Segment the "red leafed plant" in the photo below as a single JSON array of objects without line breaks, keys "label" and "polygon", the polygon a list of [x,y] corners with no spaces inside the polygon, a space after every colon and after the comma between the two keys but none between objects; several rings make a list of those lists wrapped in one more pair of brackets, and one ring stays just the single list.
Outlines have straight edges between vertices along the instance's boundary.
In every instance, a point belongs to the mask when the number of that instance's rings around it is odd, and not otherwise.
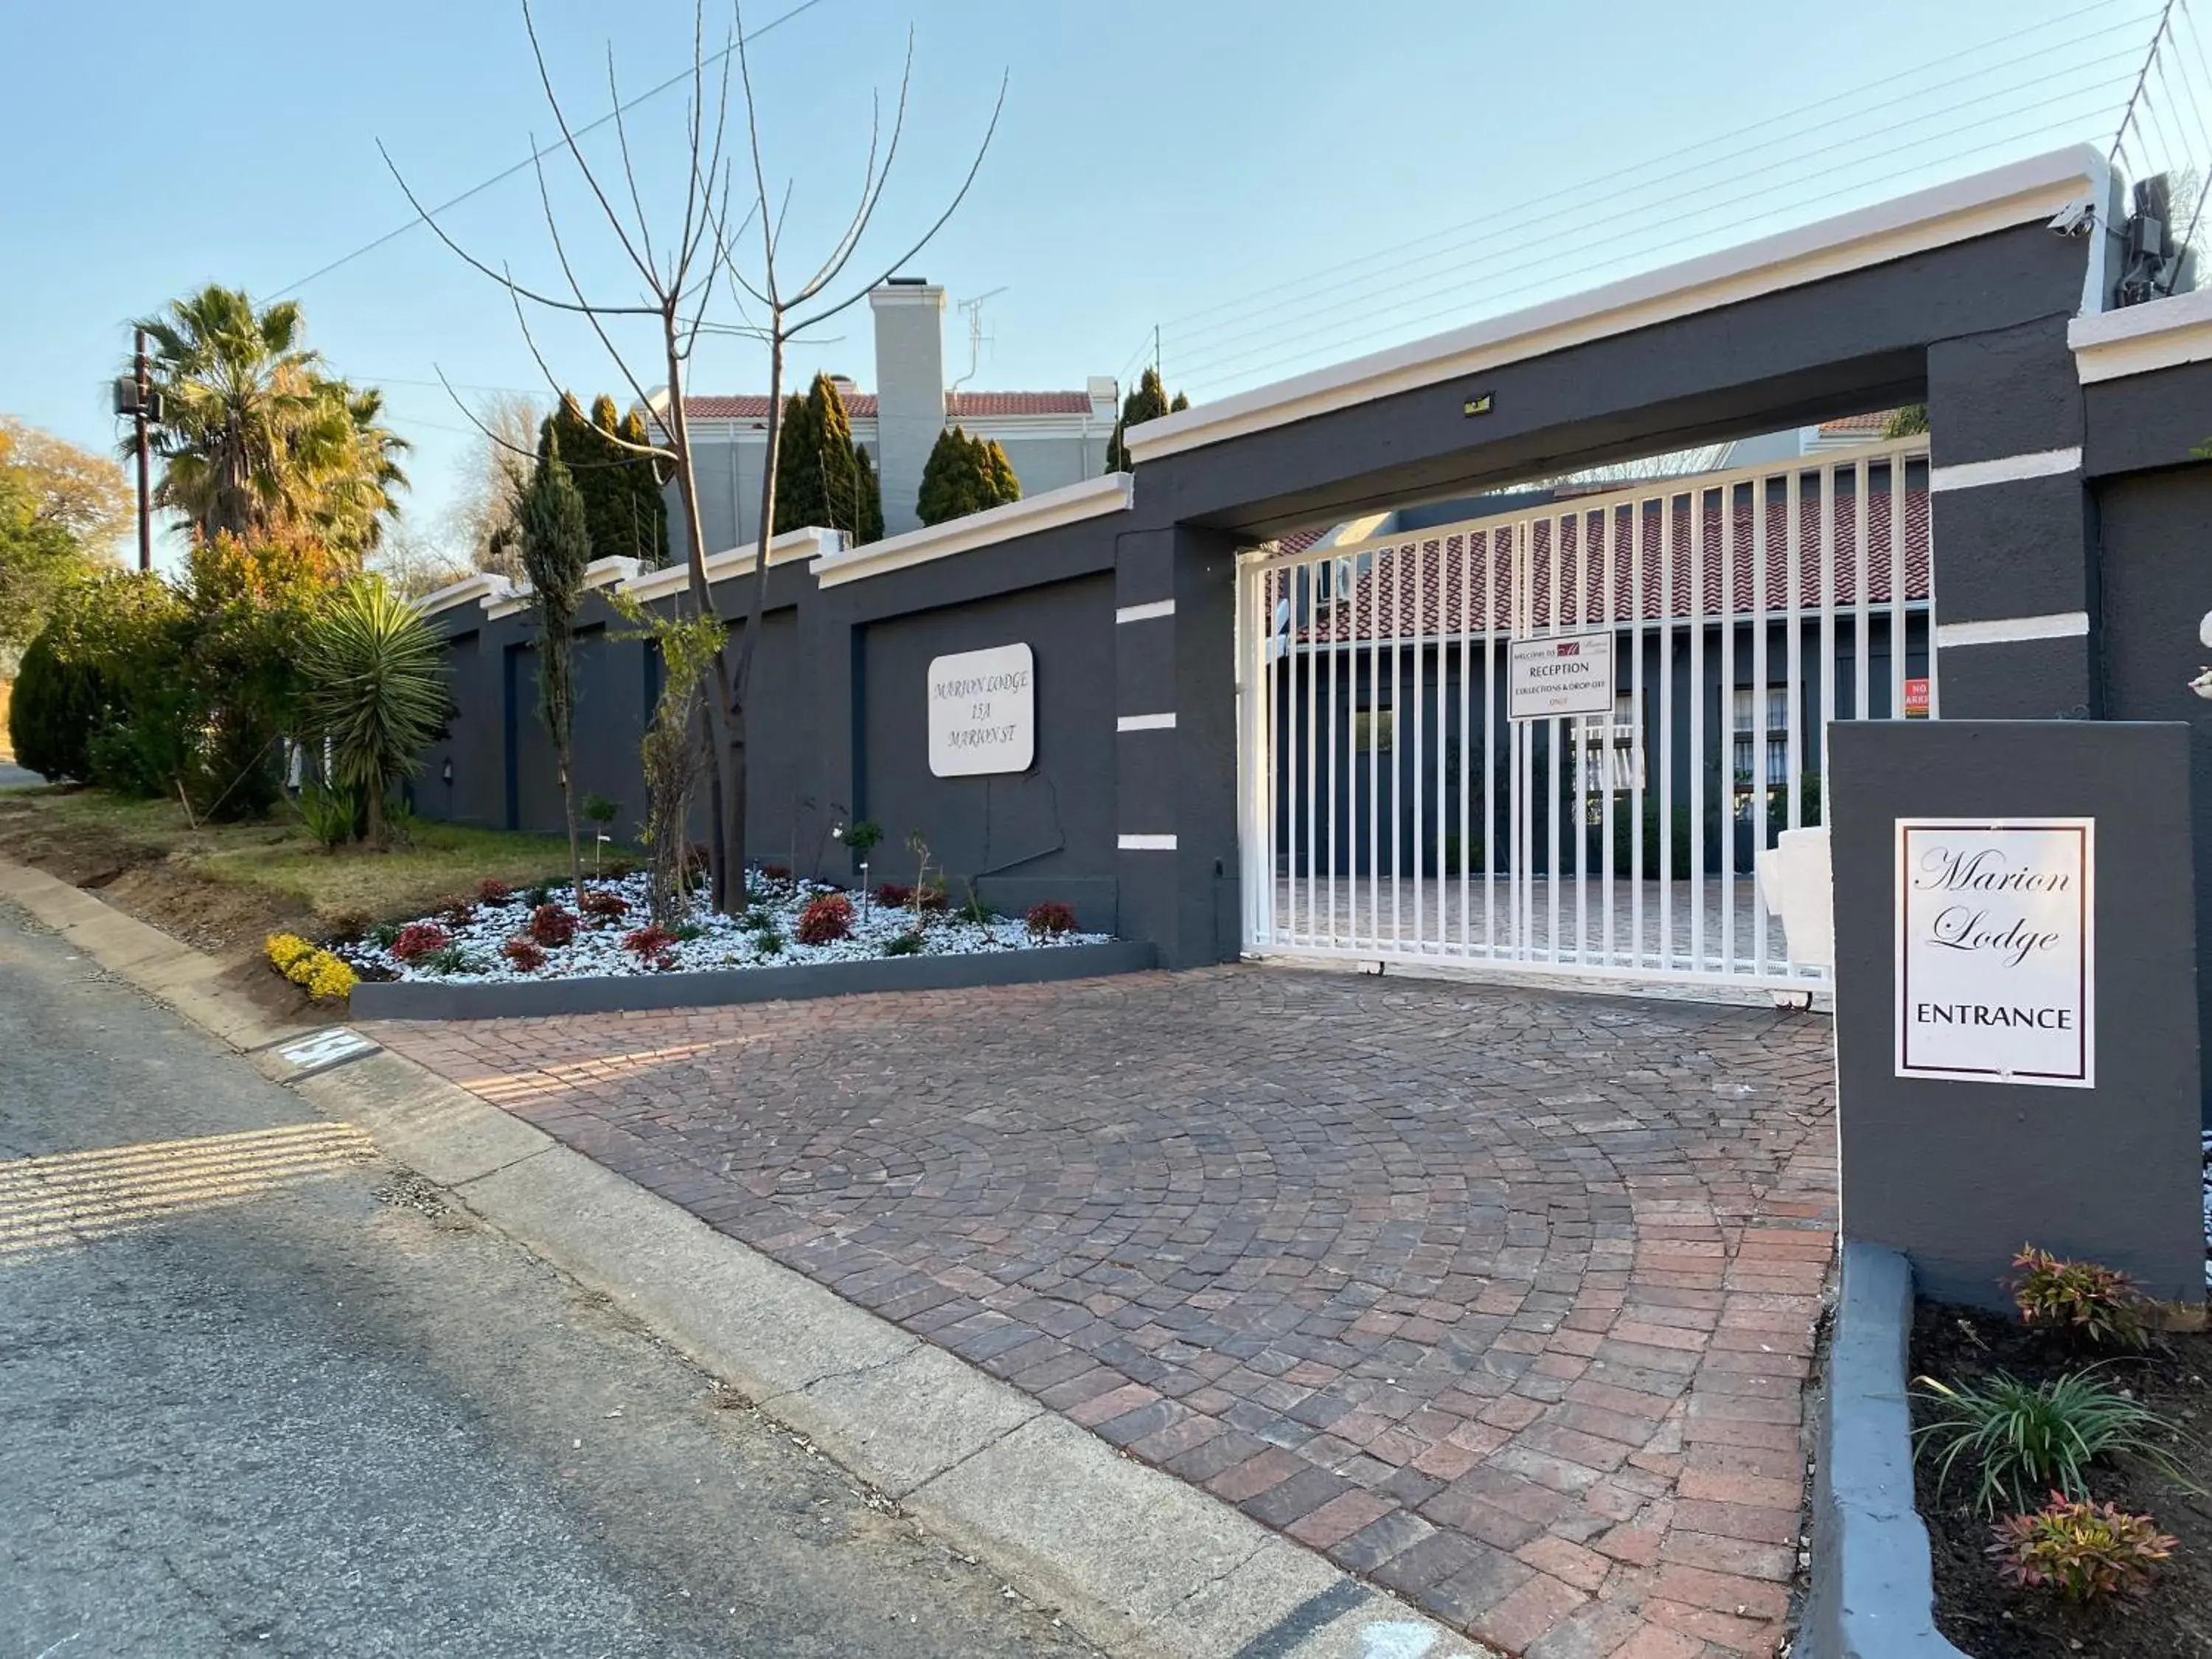
[{"label": "red leafed plant", "polygon": [[579,899],[578,907],[584,915],[600,924],[620,921],[627,915],[628,904],[619,893],[607,889],[589,889]]},{"label": "red leafed plant", "polygon": [[842,894],[829,893],[817,896],[805,906],[797,923],[796,935],[800,944],[810,945],[823,945],[843,939],[850,935],[854,920],[851,901]]},{"label": "red leafed plant", "polygon": [[550,902],[540,906],[533,912],[528,925],[530,938],[539,945],[549,949],[564,947],[574,940],[578,927],[578,920],[574,915],[559,905]]},{"label": "red leafed plant", "polygon": [[676,937],[670,930],[658,923],[649,923],[626,934],[622,941],[623,947],[644,959],[659,961],[667,959],[676,942]]},{"label": "red leafed plant", "polygon": [[1026,914],[1025,921],[1028,932],[1034,939],[1054,938],[1076,931],[1079,923],[1072,908],[1062,902],[1048,901],[1032,907]]},{"label": "red leafed plant", "polygon": [[917,908],[924,912],[942,913],[947,908],[947,899],[944,889],[935,886],[924,886],[916,890],[913,896]]},{"label": "red leafed plant", "polygon": [[534,972],[544,966],[547,959],[546,951],[535,939],[526,934],[519,934],[507,940],[501,948],[501,955],[518,970],[526,973]]},{"label": "red leafed plant", "polygon": [[2142,1346],[2147,1338],[2146,1299],[2125,1273],[2092,1262],[2067,1261],[2028,1244],[2013,1259],[2017,1275],[2010,1284],[2023,1323],[2070,1334],[2094,1346]]},{"label": "red leafed plant", "polygon": [[907,905],[913,898],[914,890],[910,885],[892,882],[885,882],[875,890],[874,896],[878,903],[886,908],[896,908]]},{"label": "red leafed plant", "polygon": [[404,927],[389,948],[392,955],[402,962],[410,963],[445,948],[452,943],[452,934],[447,928],[434,922],[417,921]]},{"label": "red leafed plant", "polygon": [[785,881],[791,877],[790,866],[780,864],[764,864],[760,866],[760,874],[765,879],[774,881]]},{"label": "red leafed plant", "polygon": [[495,878],[485,878],[479,884],[477,889],[477,899],[479,902],[489,905],[505,904],[512,897],[512,889],[505,883]]},{"label": "red leafed plant", "polygon": [[2068,1601],[2087,1601],[2117,1595],[2140,1595],[2147,1589],[2154,1566],[2169,1557],[2179,1540],[2159,1532],[2152,1516],[2123,1512],[2115,1504],[2072,1499],[2053,1492],[2050,1504],[2039,1511],[2009,1516],[1997,1524],[1987,1552],[2007,1582],[2023,1588],[2051,1589]]}]

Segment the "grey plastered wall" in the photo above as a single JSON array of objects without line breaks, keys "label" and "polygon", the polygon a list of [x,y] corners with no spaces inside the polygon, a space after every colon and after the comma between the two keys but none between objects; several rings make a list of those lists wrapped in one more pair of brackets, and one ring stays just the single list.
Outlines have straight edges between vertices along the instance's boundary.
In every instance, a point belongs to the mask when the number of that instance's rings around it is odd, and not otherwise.
[{"label": "grey plastered wall", "polygon": [[[1112,572],[1114,610],[1173,601],[1173,613],[1108,623],[1113,672],[1097,687],[1097,728],[1111,747],[1113,856],[1103,870],[1087,867],[1098,836],[1073,837],[1054,880],[1112,879],[1121,932],[1158,943],[1163,962],[1177,967],[1233,957],[1240,945],[1233,554],[1275,533],[1383,507],[1443,498],[1590,463],[1762,431],[1927,396],[1937,405],[1937,463],[2003,457],[2015,446],[2079,443],[2080,403],[2063,322],[2081,303],[2087,245],[2028,224],[1147,461],[1131,508],[817,592],[805,571],[770,576],[789,588],[791,667],[768,682],[778,715],[755,752],[756,845],[788,847],[794,789],[825,812],[861,804],[896,836],[939,810],[919,780],[869,773],[870,630],[914,617],[913,633],[963,634],[962,610],[1086,574]],[[1938,621],[1950,603],[2060,602],[2086,588],[2083,493],[2077,476],[1945,494],[1936,506]],[[2079,702],[2087,673],[2079,643],[1980,647],[1991,654],[1942,671],[1946,714],[2043,715]],[[462,726],[480,735],[500,729],[498,665],[527,636],[508,618],[482,623],[474,698]],[[477,775],[454,789],[454,806],[496,823],[499,785]],[[1176,725],[1116,733],[1114,716],[1170,714]],[[1492,393],[1492,413],[1470,421],[1463,408],[1470,392]]]},{"label": "grey plastered wall", "polygon": [[[854,811],[882,824],[886,840],[872,860],[872,879],[914,880],[915,859],[903,843],[910,829],[926,836],[933,861],[962,879],[975,879],[986,901],[1013,912],[1048,899],[1073,904],[1086,928],[1115,928],[1114,730],[1109,696],[1114,673],[1112,578],[1103,572],[1024,588],[954,607],[876,620],[861,627],[857,648],[860,752]],[[1027,772],[939,779],[930,771],[927,740],[928,667],[936,656],[1017,643],[1029,644],[1035,660],[1036,755]]]},{"label": "grey plastered wall", "polygon": [[[1836,1030],[1844,1236],[1905,1253],[1923,1291],[1947,1299],[2002,1306],[2001,1279],[2023,1242],[2126,1269],[2159,1297],[2202,1299],[2203,1244],[2198,1187],[2199,1072],[2186,732],[2180,726],[2124,723],[1948,721],[1842,723],[1830,734],[1837,959]],[[2032,1087],[1895,1076],[1896,819],[2002,817],[2094,817],[2096,1053],[2094,1088]]]},{"label": "grey plastered wall", "polygon": [[[2212,557],[2208,557],[2208,534],[2212,532],[2212,465],[2200,463],[2108,480],[2098,490],[2101,544],[2101,659],[2103,702],[2114,719],[2179,720],[2188,728],[2194,837],[2201,855],[2196,895],[2197,937],[2212,939],[2212,872],[2203,861],[2212,854],[2212,704],[2191,692],[2188,684],[2212,659],[2197,635],[2199,620],[2212,606]],[[2199,975],[2199,1032],[2212,1031],[2212,975]],[[2177,435],[2191,431],[2185,407],[2173,412]],[[2206,1122],[2212,1126],[2212,1100],[2208,1100]]]}]

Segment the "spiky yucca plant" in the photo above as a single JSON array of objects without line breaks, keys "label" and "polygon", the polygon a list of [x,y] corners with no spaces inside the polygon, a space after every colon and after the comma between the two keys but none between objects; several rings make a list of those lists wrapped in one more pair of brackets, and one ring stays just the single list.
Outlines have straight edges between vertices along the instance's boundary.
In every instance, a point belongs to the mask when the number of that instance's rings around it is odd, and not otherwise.
[{"label": "spiky yucca plant", "polygon": [[386,844],[386,799],[409,773],[444,721],[447,702],[444,657],[434,635],[414,608],[393,594],[380,579],[352,581],[335,596],[310,629],[301,655],[312,730],[330,744],[334,782],[360,792],[365,804],[366,838],[379,851]]}]

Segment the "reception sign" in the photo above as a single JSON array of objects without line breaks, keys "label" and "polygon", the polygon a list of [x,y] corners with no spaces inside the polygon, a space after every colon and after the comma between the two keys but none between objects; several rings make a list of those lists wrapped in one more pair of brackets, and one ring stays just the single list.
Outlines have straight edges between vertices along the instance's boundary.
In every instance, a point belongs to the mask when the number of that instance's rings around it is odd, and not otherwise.
[{"label": "reception sign", "polygon": [[2094,820],[2085,817],[2030,819],[1898,819],[1896,824],[1897,956],[1896,1075],[2087,1089],[2094,1085]]},{"label": "reception sign", "polygon": [[1029,769],[1035,757],[1036,731],[1033,656],[1026,642],[934,658],[927,675],[928,758],[933,775],[943,777],[1021,772]]},{"label": "reception sign", "polygon": [[1508,716],[1513,720],[1575,716],[1612,716],[1615,704],[1613,657],[1613,635],[1609,632],[1515,640],[1510,642]]}]

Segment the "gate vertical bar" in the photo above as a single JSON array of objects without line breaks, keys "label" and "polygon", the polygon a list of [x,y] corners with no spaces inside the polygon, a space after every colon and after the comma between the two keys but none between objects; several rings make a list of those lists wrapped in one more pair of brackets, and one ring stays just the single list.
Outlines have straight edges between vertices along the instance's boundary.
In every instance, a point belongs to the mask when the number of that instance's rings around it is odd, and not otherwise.
[{"label": "gate vertical bar", "polygon": [[[1690,670],[1685,694],[1690,700],[1691,743],[1687,765],[1692,820],[1688,857],[1691,884],[1689,897],[1692,971],[1705,969],[1704,866],[1705,861],[1705,668],[1706,537],[1705,521],[1705,489],[1701,486],[1692,490],[1691,507],[1692,563],[1690,606]],[[1724,516],[1730,505],[1726,489],[1718,491]]]},{"label": "gate vertical bar", "polygon": [[1903,453],[1893,449],[1889,464],[1890,491],[1890,587],[1891,685],[1890,719],[1905,719],[1904,689],[1909,669],[1906,599],[1909,572],[1906,532],[1908,468]]},{"label": "gate vertical bar", "polygon": [[1838,500],[1837,487],[1840,467],[1830,463],[1820,472],[1819,574],[1820,693],[1818,744],[1814,752],[1820,779],[1820,823],[1832,824],[1828,793],[1829,763],[1826,752],[1832,726],[1836,717],[1837,643],[1835,611],[1838,605],[1836,520]]},{"label": "gate vertical bar", "polygon": [[1672,969],[1675,962],[1673,876],[1674,840],[1673,742],[1674,720],[1674,653],[1676,540],[1674,492],[1669,490],[1661,497],[1659,625],[1656,652],[1659,688],[1659,818],[1658,843],[1660,851],[1658,940],[1662,966]]},{"label": "gate vertical bar", "polygon": [[1353,647],[1346,637],[1347,625],[1355,614],[1354,596],[1346,590],[1352,568],[1349,561],[1332,560],[1327,724],[1327,831],[1328,852],[1325,886],[1328,945],[1341,944],[1338,923],[1337,881],[1340,862],[1339,818],[1350,823],[1340,791],[1338,713],[1342,695],[1344,677],[1341,664]]},{"label": "gate vertical bar", "polygon": [[1718,725],[1724,758],[1721,779],[1721,823],[1718,893],[1720,945],[1719,972],[1735,972],[1735,702],[1736,581],[1735,556],[1741,543],[1735,522],[1735,486],[1731,483],[1723,490],[1719,567],[1722,585],[1718,608],[1721,652]]},{"label": "gate vertical bar", "polygon": [[1750,602],[1753,622],[1753,689],[1749,698],[1752,730],[1752,942],[1753,973],[1764,973],[1767,967],[1766,909],[1757,895],[1755,876],[1758,858],[1766,847],[1770,813],[1769,746],[1771,726],[1768,683],[1770,589],[1768,562],[1771,548],[1771,481],[1763,475],[1753,482],[1753,562]]},{"label": "gate vertical bar", "polygon": [[1411,674],[1413,714],[1411,843],[1413,866],[1413,942],[1417,951],[1425,946],[1424,897],[1425,862],[1424,828],[1429,753],[1426,739],[1425,662],[1427,648],[1425,592],[1429,544],[1425,540],[1413,544],[1413,592],[1410,629],[1413,639]]},{"label": "gate vertical bar", "polygon": [[1462,956],[1472,956],[1469,863],[1471,847],[1469,813],[1472,761],[1470,745],[1472,732],[1472,593],[1474,573],[1472,556],[1474,537],[1471,533],[1455,538],[1459,544],[1460,645],[1459,792],[1459,946]]},{"label": "gate vertical bar", "polygon": [[1863,457],[1855,467],[1856,497],[1854,513],[1854,605],[1852,631],[1854,639],[1855,663],[1851,718],[1863,720],[1872,718],[1871,678],[1870,600],[1871,517],[1873,514],[1872,461]]}]

